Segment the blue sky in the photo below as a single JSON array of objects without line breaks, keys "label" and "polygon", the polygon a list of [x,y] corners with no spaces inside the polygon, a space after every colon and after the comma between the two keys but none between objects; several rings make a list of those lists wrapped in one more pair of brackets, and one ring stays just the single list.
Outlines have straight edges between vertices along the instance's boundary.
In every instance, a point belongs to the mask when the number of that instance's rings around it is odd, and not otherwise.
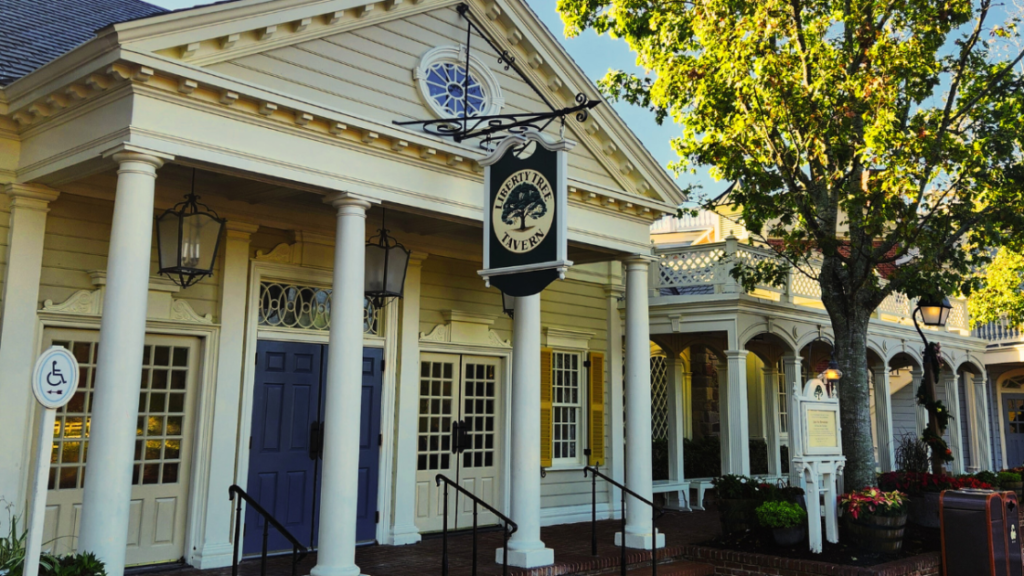
[{"label": "blue sky", "polygon": [[[598,36],[590,30],[575,39],[565,39],[560,18],[555,8],[555,0],[527,0],[528,4],[533,8],[552,32],[562,43],[566,50],[593,81],[604,76],[609,69],[618,69],[643,73],[635,64],[635,57],[624,42]],[[668,122],[660,127],[655,121],[653,114],[646,110],[620,103],[614,105],[616,110],[661,165],[666,166],[677,158],[668,142],[679,133],[679,127]],[[726,187],[726,183],[713,181],[704,169],[695,176],[683,175],[679,180],[680,185],[697,182],[704,186],[704,192],[714,196]],[[177,9],[206,4],[211,2],[190,0],[145,0],[152,4],[171,9]]]}]

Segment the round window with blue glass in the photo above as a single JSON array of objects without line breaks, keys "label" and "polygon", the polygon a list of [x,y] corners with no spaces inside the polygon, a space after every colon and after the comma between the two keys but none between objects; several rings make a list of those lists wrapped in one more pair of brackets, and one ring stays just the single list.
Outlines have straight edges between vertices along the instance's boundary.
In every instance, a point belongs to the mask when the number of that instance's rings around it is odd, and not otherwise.
[{"label": "round window with blue glass", "polygon": [[467,79],[465,66],[448,62],[431,64],[426,73],[426,82],[431,99],[446,112],[453,116],[462,116],[464,111],[468,106],[468,116],[479,115],[483,112],[487,95],[482,85],[470,71]]}]

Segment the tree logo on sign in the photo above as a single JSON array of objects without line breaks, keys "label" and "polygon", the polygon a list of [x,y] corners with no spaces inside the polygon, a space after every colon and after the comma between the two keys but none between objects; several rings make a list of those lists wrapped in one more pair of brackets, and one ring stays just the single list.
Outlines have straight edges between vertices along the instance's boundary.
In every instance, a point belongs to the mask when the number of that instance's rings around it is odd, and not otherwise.
[{"label": "tree logo on sign", "polygon": [[554,219],[551,203],[554,199],[554,192],[548,180],[538,171],[526,169],[516,172],[506,179],[497,193],[492,210],[492,225],[498,241],[507,249],[515,253],[525,253],[531,251],[541,244],[550,231]]}]

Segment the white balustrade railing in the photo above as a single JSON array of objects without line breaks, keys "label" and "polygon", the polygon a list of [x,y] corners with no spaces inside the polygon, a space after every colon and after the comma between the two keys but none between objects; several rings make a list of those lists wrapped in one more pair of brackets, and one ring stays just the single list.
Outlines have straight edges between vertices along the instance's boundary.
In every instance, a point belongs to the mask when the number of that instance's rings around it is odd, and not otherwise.
[{"label": "white balustrade railing", "polygon": [[717,229],[720,217],[717,213],[706,211],[701,211],[695,216],[685,215],[681,218],[673,216],[668,216],[653,223],[650,228],[651,234],[659,234],[692,231],[698,230]]},{"label": "white balustrade railing", "polygon": [[1000,319],[999,321],[991,322],[975,328],[971,333],[976,337],[984,339],[988,341],[992,344],[997,344],[1010,343],[1024,341],[1024,330],[1019,326],[1014,327],[1004,319]]},{"label": "white balustrade railing", "polygon": [[[770,249],[739,244],[734,238],[721,242],[655,250],[660,260],[657,276],[658,286],[661,296],[739,293],[743,291],[742,287],[729,273],[737,260],[751,267],[766,259],[777,258]],[[756,285],[754,295],[809,307],[821,308],[821,289],[817,280],[797,271],[791,271],[785,286]],[[916,302],[902,293],[888,295],[876,311],[876,317],[883,320],[911,325]],[[945,329],[953,331],[966,331],[969,327],[969,317],[966,300],[951,298],[952,309]],[[976,336],[993,340],[996,334],[1001,338],[1022,338],[1021,330],[1004,327],[990,328],[986,326],[974,331]],[[814,268],[819,269],[821,264],[815,263]]]}]

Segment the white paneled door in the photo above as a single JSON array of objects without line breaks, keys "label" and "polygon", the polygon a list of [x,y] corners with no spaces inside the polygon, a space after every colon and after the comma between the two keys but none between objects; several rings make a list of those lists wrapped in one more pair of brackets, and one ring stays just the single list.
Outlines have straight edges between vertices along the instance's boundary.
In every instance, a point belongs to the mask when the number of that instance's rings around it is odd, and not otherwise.
[{"label": "white paneled door", "polygon": [[[416,498],[416,524],[421,532],[439,531],[443,528],[444,498],[444,485],[436,486],[436,474],[443,474],[496,509],[501,510],[501,484],[500,477],[502,414],[501,360],[497,358],[443,354],[422,354],[420,376]],[[473,524],[473,502],[467,497],[457,495],[452,488],[449,495],[449,529],[471,528]],[[479,526],[497,524],[497,517],[480,507],[477,522]]]},{"label": "white paneled door", "polygon": [[[146,335],[134,459],[126,565],[136,565],[175,561],[183,557],[195,406],[200,348],[198,338]],[[45,332],[44,347],[55,345],[70,349],[80,364],[81,374],[79,389],[68,405],[58,411],[54,429],[44,534],[45,547],[60,554],[76,549],[82,499],[84,475],[88,452],[88,439],[99,331],[52,329]]]}]

